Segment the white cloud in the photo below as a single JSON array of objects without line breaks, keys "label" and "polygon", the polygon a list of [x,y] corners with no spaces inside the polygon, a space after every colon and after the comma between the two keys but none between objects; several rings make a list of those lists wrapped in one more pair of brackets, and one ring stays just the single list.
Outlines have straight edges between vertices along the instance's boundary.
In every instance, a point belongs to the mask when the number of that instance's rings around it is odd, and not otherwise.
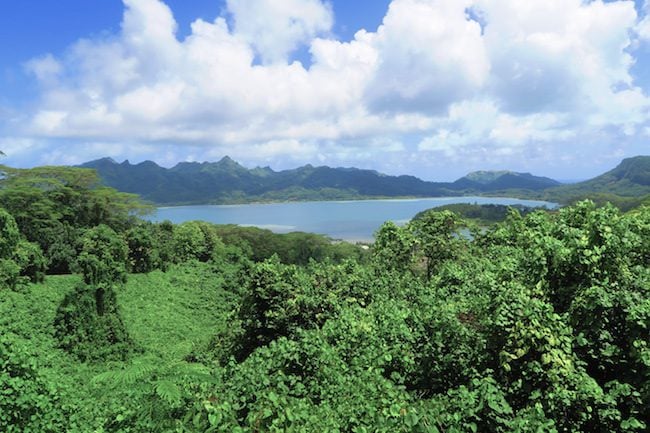
[{"label": "white cloud", "polygon": [[42,110],[36,114],[33,120],[33,124],[35,129],[43,133],[43,134],[54,133],[59,129],[66,119],[68,113],[64,111],[46,110]]},{"label": "white cloud", "polygon": [[287,139],[283,140],[271,140],[264,143],[254,144],[243,153],[237,152],[232,155],[236,157],[240,156],[245,158],[252,154],[264,160],[267,160],[274,157],[283,157],[298,160],[302,160],[314,158],[317,154],[318,150],[318,146],[313,143],[302,142],[295,139]]},{"label": "white cloud", "polygon": [[280,63],[285,62],[290,54],[301,45],[308,44],[317,36],[330,31],[333,24],[333,17],[331,8],[320,0],[227,0],[227,8],[233,17],[234,25],[234,33],[252,46],[265,63]]},{"label": "white cloud", "polygon": [[420,140],[419,149],[446,156],[467,155],[472,152],[479,153],[484,149],[504,155],[523,155],[545,143],[552,146],[560,142],[570,146],[579,146],[580,137],[590,136],[596,131],[611,127],[619,128],[623,135],[634,135],[638,126],[647,124],[650,100],[641,88],[635,86],[630,71],[634,60],[628,50],[632,43],[630,32],[637,19],[632,2],[583,2],[579,0],[518,1],[500,0],[479,0],[474,4],[475,10],[486,22],[483,39],[491,64],[491,73],[483,92],[478,92],[481,102],[461,101],[452,104],[447,118],[442,121],[438,130]]},{"label": "white cloud", "polygon": [[612,96],[615,92],[611,89],[620,84],[631,85],[632,81],[629,71],[633,59],[625,50],[631,43],[629,31],[635,25],[636,13],[632,2],[619,2],[605,3],[601,1],[585,2],[578,0],[512,1],[504,0],[477,0],[477,7],[483,11],[488,23],[485,29],[485,38],[493,68],[491,80],[492,92],[506,110],[513,113],[529,113],[543,111],[570,111],[599,109],[602,101],[592,99],[603,95]]},{"label": "white cloud", "polygon": [[63,70],[63,67],[60,62],[56,60],[52,54],[46,54],[45,56],[33,59],[27,62],[25,66],[27,70],[35,75],[38,80],[49,85],[55,84]]},{"label": "white cloud", "polygon": [[642,41],[646,42],[650,41],[650,16],[646,16],[642,21],[640,21],[636,28],[636,32],[639,37]]},{"label": "white cloud", "polygon": [[378,53],[378,68],[367,90],[367,95],[371,105],[381,110],[394,111],[444,112],[450,103],[469,96],[481,89],[488,77],[490,66],[481,32],[480,23],[467,18],[466,8],[472,5],[470,0],[393,0],[388,12],[372,41]]},{"label": "white cloud", "polygon": [[6,156],[14,159],[18,159],[37,151],[42,150],[44,143],[32,138],[8,136],[0,137],[0,149]]},{"label": "white cloud", "polygon": [[182,102],[185,85],[181,82],[171,83],[157,83],[154,87],[146,86],[140,87],[132,91],[119,96],[115,100],[115,106],[117,110],[130,117],[148,122],[162,121],[172,115],[182,106]]},{"label": "white cloud", "polygon": [[647,0],[644,3],[644,4],[642,9],[645,15],[639,22],[636,27],[635,31],[637,35],[642,41],[646,42],[650,41],[650,2]]},{"label": "white cloud", "polygon": [[176,38],[177,24],[169,7],[159,0],[123,0],[126,7],[122,25],[122,41],[134,54],[138,54],[139,67],[152,73],[152,69],[159,65],[164,65],[178,60],[182,54],[180,45]]},{"label": "white cloud", "polygon": [[424,137],[418,145],[418,150],[436,153],[448,157],[466,157],[478,150],[482,152],[500,155],[524,155],[529,151],[528,144],[542,142],[563,142],[574,137],[575,132],[564,127],[566,123],[566,118],[560,114],[540,113],[535,113],[523,116],[514,116],[500,111],[495,103],[487,100],[465,101],[451,106],[448,115],[435,134]]},{"label": "white cloud", "polygon": [[[394,0],[376,32],[360,31],[347,43],[329,36],[334,20],[332,9],[322,0],[227,0],[228,14],[211,22],[196,20],[184,40],[176,38],[177,24],[169,7],[160,0],[124,0],[125,10],[120,33],[107,37],[78,41],[59,59],[47,54],[26,64],[44,89],[23,133],[27,137],[74,139],[98,143],[144,143],[166,151],[165,158],[226,153],[250,161],[281,158],[357,161],[386,152],[408,155],[414,150],[450,158],[468,154],[522,156],[545,149],[563,151],[552,143],[566,143],[613,129],[630,138],[644,132],[648,126],[650,104],[646,92],[635,83],[630,71],[635,60],[632,42],[634,31],[643,38],[642,26],[630,1],[541,0]],[[311,65],[287,61],[299,47],[309,48]],[[105,150],[96,145],[91,152]]]}]

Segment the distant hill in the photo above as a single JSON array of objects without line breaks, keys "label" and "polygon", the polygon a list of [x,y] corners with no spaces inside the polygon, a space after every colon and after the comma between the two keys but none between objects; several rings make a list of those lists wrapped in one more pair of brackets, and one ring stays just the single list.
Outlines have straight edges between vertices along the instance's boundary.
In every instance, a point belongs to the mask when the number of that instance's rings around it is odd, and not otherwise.
[{"label": "distant hill", "polygon": [[168,169],[149,161],[133,164],[128,161],[118,163],[109,157],[85,163],[82,167],[95,168],[105,184],[121,191],[139,194],[144,199],[159,205],[244,203],[258,201],[332,200],[391,197],[435,197],[459,195],[503,195],[526,198],[537,198],[566,203],[578,198],[609,195],[635,198],[650,194],[650,156],[641,156],[624,160],[618,167],[594,179],[565,186],[553,179],[509,171],[479,171],[471,173],[453,182],[427,182],[413,176],[390,176],[371,170],[308,165],[291,170],[275,171],[268,167],[246,168],[227,156],[216,162],[184,162]]},{"label": "distant hill", "polygon": [[526,189],[536,191],[546,189],[552,187],[559,186],[561,182],[545,177],[535,176],[529,173],[520,173],[509,171],[478,171],[470,173],[466,176],[455,181],[454,184],[462,189],[473,189],[483,191],[505,190],[516,189]]},{"label": "distant hill", "polygon": [[471,174],[452,183],[440,182],[427,182],[413,176],[389,176],[375,171],[352,168],[333,168],[325,166],[316,167],[309,165],[290,170],[275,171],[268,167],[248,169],[226,156],[217,162],[184,162],[168,169],[149,161],[133,165],[128,161],[119,163],[110,158],[104,158],[82,164],[83,167],[96,169],[105,184],[125,192],[137,193],[147,200],[160,205],[238,203],[255,201],[351,199],[389,197],[427,197],[492,193],[514,188],[537,190],[549,185],[560,185],[555,181],[526,173],[504,172],[479,172]]},{"label": "distant hill", "polygon": [[588,196],[597,202],[611,201],[623,208],[631,208],[644,201],[650,193],[650,156],[637,156],[630,158],[624,159],[617,167],[592,179],[581,182],[561,186],[544,190],[542,198],[563,203],[570,203]]},{"label": "distant hill", "polygon": [[88,162],[80,166],[96,169],[105,184],[121,191],[136,193],[157,204],[168,205],[176,204],[235,203],[258,201],[336,199],[350,199],[372,197],[423,196],[443,196],[453,194],[444,184],[426,182],[412,176],[387,176],[374,171],[349,168],[316,167],[309,165],[294,169],[276,172],[268,167],[248,169],[226,156],[217,162],[183,162],[169,169],[161,167],[149,160],[135,165],[126,161],[119,163],[109,158]]}]

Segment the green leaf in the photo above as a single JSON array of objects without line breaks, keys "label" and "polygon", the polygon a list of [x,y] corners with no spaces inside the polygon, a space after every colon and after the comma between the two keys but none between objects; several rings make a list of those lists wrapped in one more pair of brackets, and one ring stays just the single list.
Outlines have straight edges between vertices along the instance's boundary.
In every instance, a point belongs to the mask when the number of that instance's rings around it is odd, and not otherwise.
[{"label": "green leaf", "polygon": [[180,401],[182,397],[181,392],[178,386],[172,382],[168,380],[161,380],[156,383],[155,391],[157,395],[171,405],[177,405]]}]

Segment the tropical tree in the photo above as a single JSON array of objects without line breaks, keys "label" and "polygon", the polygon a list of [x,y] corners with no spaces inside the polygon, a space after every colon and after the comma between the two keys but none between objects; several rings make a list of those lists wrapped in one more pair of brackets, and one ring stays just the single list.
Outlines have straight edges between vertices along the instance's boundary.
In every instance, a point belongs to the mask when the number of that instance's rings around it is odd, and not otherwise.
[{"label": "tropical tree", "polygon": [[49,271],[53,273],[68,273],[76,254],[75,249],[76,240],[80,237],[84,229],[103,224],[121,232],[135,224],[138,215],[142,215],[152,210],[152,206],[144,205],[136,195],[123,193],[101,185],[99,178],[94,170],[68,167],[40,167],[29,169],[17,169],[1,166],[4,176],[0,181],[0,205],[13,215],[23,236],[29,241],[37,243],[47,258]]},{"label": "tropical tree", "polygon": [[436,268],[446,260],[454,259],[466,244],[467,240],[458,232],[463,224],[461,218],[455,213],[447,210],[440,212],[431,210],[420,215],[419,219],[414,219],[408,226],[417,242],[418,249],[424,258],[427,278],[430,279]]},{"label": "tropical tree", "polygon": [[132,351],[133,345],[122,320],[117,302],[116,292],[126,281],[126,267],[128,248],[123,239],[107,226],[101,225],[87,231],[81,239],[81,250],[75,266],[83,276],[83,283],[65,297],[58,309],[54,324],[55,334],[63,348],[84,360],[92,360],[116,358],[124,359]]},{"label": "tropical tree", "polygon": [[375,234],[375,242],[373,248],[373,263],[379,268],[386,269],[390,269],[403,272],[410,268],[412,263],[416,240],[410,230],[397,226],[393,221],[388,221],[383,224]]}]

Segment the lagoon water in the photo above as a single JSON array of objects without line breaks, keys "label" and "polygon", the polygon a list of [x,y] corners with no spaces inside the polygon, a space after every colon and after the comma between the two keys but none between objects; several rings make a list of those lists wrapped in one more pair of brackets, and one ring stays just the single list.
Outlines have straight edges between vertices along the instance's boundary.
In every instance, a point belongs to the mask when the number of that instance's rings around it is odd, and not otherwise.
[{"label": "lagoon water", "polygon": [[278,233],[299,231],[323,234],[335,239],[350,241],[372,241],[374,232],[386,221],[390,220],[403,225],[419,212],[434,207],[455,203],[500,204],[508,205],[519,204],[529,206],[544,206],[553,209],[557,204],[541,201],[524,200],[509,198],[483,197],[445,197],[440,198],[370,200],[344,201],[296,202],[264,204],[184,206],[174,207],[161,207],[148,219],[155,221],[169,220],[174,223],[196,220],[201,220],[217,224],[237,224],[243,226],[254,226],[271,230]]}]

